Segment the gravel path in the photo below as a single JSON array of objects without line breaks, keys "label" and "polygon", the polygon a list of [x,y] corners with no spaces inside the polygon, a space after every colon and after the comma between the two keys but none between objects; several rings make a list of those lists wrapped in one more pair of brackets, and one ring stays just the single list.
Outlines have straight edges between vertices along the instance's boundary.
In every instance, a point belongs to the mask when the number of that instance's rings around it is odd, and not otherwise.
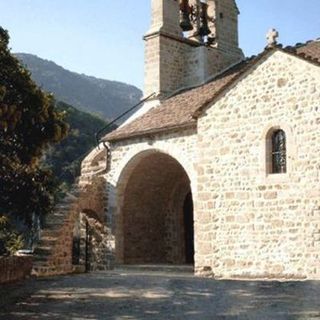
[{"label": "gravel path", "polygon": [[181,320],[188,319],[196,320],[217,319],[233,320],[244,319],[272,320],[285,319],[294,319],[305,320],[320,319],[320,282],[291,282],[285,283],[265,282],[218,281],[196,278],[188,275],[182,276],[160,273],[153,273],[139,274],[132,272],[124,274],[112,272],[106,272],[31,280],[21,284],[0,286],[0,319],[7,320],[15,319],[19,320],[52,319],[62,320],[105,319],[115,320],[130,319],[177,319]]}]

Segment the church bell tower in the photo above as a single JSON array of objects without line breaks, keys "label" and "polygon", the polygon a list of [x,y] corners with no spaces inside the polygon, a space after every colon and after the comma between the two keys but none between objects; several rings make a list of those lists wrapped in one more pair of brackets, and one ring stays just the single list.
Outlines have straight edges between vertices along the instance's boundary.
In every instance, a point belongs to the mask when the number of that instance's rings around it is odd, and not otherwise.
[{"label": "church bell tower", "polygon": [[239,11],[234,0],[151,0],[151,26],[144,37],[145,43],[145,96],[155,92],[160,100],[178,90],[195,86],[202,84],[213,76],[229,66],[243,59],[243,54],[238,45],[238,19]]}]

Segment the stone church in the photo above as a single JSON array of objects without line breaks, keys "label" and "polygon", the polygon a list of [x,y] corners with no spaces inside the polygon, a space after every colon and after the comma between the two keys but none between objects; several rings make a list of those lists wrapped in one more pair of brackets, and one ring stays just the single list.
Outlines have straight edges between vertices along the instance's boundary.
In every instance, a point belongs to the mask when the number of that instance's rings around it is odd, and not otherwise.
[{"label": "stone church", "polygon": [[[245,58],[238,44],[238,9],[235,0],[152,0],[151,27],[144,37],[145,45],[145,101],[142,107],[118,129],[102,137],[100,147],[92,151],[83,162],[80,189],[87,189],[82,205],[77,205],[64,225],[64,243],[70,243],[70,229],[79,218],[80,211],[91,219],[99,220],[103,236],[95,238],[95,247],[104,242],[100,263],[110,268],[118,265],[135,264],[155,264],[192,265],[196,275],[228,279],[320,279],[320,44],[319,40],[284,48],[276,42],[276,30],[269,33],[266,49],[256,57]],[[70,270],[70,244],[67,249],[56,249],[47,256],[55,268],[64,261],[65,271]]]}]

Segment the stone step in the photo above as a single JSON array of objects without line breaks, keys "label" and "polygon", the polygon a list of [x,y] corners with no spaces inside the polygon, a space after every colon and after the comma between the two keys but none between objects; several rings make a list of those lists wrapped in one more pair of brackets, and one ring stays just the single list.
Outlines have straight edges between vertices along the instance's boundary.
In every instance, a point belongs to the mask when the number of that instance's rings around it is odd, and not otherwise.
[{"label": "stone step", "polygon": [[46,238],[44,240],[42,237],[42,239],[38,241],[37,247],[52,247],[57,243],[57,239],[56,238],[54,239],[55,238],[50,239]]},{"label": "stone step", "polygon": [[69,215],[67,214],[71,211],[67,210],[65,211],[57,210],[53,213],[54,214],[49,215],[46,220],[48,221],[53,218],[59,218],[61,219],[67,215]]},{"label": "stone step", "polygon": [[41,237],[41,238],[38,243],[41,243],[43,241],[49,241],[49,242],[58,240],[58,236],[55,234],[50,234],[50,232],[46,232],[44,235],[42,232]]},{"label": "stone step", "polygon": [[65,217],[57,218],[58,217],[54,217],[50,219],[48,219],[45,223],[45,225],[59,224],[63,224],[63,223],[65,219]]},{"label": "stone step", "polygon": [[52,248],[48,246],[39,246],[35,248],[34,253],[36,257],[39,256],[43,256],[41,257],[48,256],[49,256],[51,252],[51,250]]},{"label": "stone step", "polygon": [[53,219],[62,219],[66,216],[68,215],[69,211],[64,212],[60,211],[55,211],[54,213],[48,216],[47,216],[45,221],[49,221]]},{"label": "stone step", "polygon": [[60,210],[55,210],[52,214],[48,216],[48,220],[49,219],[56,217],[60,218],[65,216],[65,215],[69,213],[69,210],[62,209],[64,210],[58,209]]},{"label": "stone step", "polygon": [[48,257],[46,256],[42,256],[36,255],[34,258],[33,262],[33,266],[47,266],[49,264],[48,261]]},{"label": "stone step", "polygon": [[70,207],[70,203],[68,200],[67,202],[65,198],[63,199],[58,203],[55,205],[54,209],[57,210],[68,210]]},{"label": "stone step", "polygon": [[52,224],[63,223],[63,222],[65,219],[67,215],[59,217],[58,216],[54,216],[49,219],[45,220],[44,225],[48,224]]},{"label": "stone step", "polygon": [[63,220],[61,223],[55,222],[49,222],[45,223],[44,228],[50,231],[57,231],[63,224]]},{"label": "stone step", "polygon": [[[65,223],[68,223],[68,217],[71,211],[76,208],[78,198],[82,191],[79,187],[75,185],[73,189],[65,195],[65,197],[55,206],[54,211],[51,215],[48,215],[41,231],[41,236],[37,246],[34,251],[34,263],[33,274],[38,275],[47,275],[56,273],[56,267],[50,265],[49,260],[52,252],[59,238],[61,228],[63,227]],[[65,266],[66,270],[71,267]],[[58,267],[63,269],[63,266]]]},{"label": "stone step", "polygon": [[120,272],[144,273],[147,272],[163,273],[184,274],[189,274],[189,275],[194,273],[194,266],[192,265],[179,265],[157,264],[145,264],[135,265],[132,264],[128,265],[118,265],[115,267],[115,271]]},{"label": "stone step", "polygon": [[72,203],[70,201],[66,201],[65,197],[64,199],[60,201],[60,202],[55,205],[54,210],[56,211],[60,211],[58,210],[64,211],[69,210]]},{"label": "stone step", "polygon": [[48,265],[48,263],[47,258],[41,257],[36,257],[33,261],[33,266],[39,266],[37,267],[44,266]]},{"label": "stone step", "polygon": [[65,198],[60,201],[55,207],[55,209],[62,210],[69,210],[74,203],[74,202],[80,194],[80,192],[76,192],[73,194],[69,194],[65,196]]},{"label": "stone step", "polygon": [[59,230],[52,230],[46,229],[42,229],[41,232],[41,239],[44,238],[58,238],[59,236]]},{"label": "stone step", "polygon": [[33,266],[32,273],[32,275],[37,276],[49,276],[55,274],[56,268],[51,266]]},{"label": "stone step", "polygon": [[56,228],[60,228],[63,224],[63,222],[59,223],[61,222],[49,222],[44,224],[44,228],[47,230],[52,230]]}]

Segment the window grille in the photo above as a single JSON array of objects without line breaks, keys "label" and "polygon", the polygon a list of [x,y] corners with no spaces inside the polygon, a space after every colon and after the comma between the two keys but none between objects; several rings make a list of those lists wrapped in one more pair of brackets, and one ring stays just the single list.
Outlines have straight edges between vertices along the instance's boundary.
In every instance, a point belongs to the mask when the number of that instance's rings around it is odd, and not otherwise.
[{"label": "window grille", "polygon": [[286,173],[287,171],[287,165],[286,144],[286,135],[284,131],[282,130],[276,130],[272,135],[272,173],[277,174],[282,173]]}]

